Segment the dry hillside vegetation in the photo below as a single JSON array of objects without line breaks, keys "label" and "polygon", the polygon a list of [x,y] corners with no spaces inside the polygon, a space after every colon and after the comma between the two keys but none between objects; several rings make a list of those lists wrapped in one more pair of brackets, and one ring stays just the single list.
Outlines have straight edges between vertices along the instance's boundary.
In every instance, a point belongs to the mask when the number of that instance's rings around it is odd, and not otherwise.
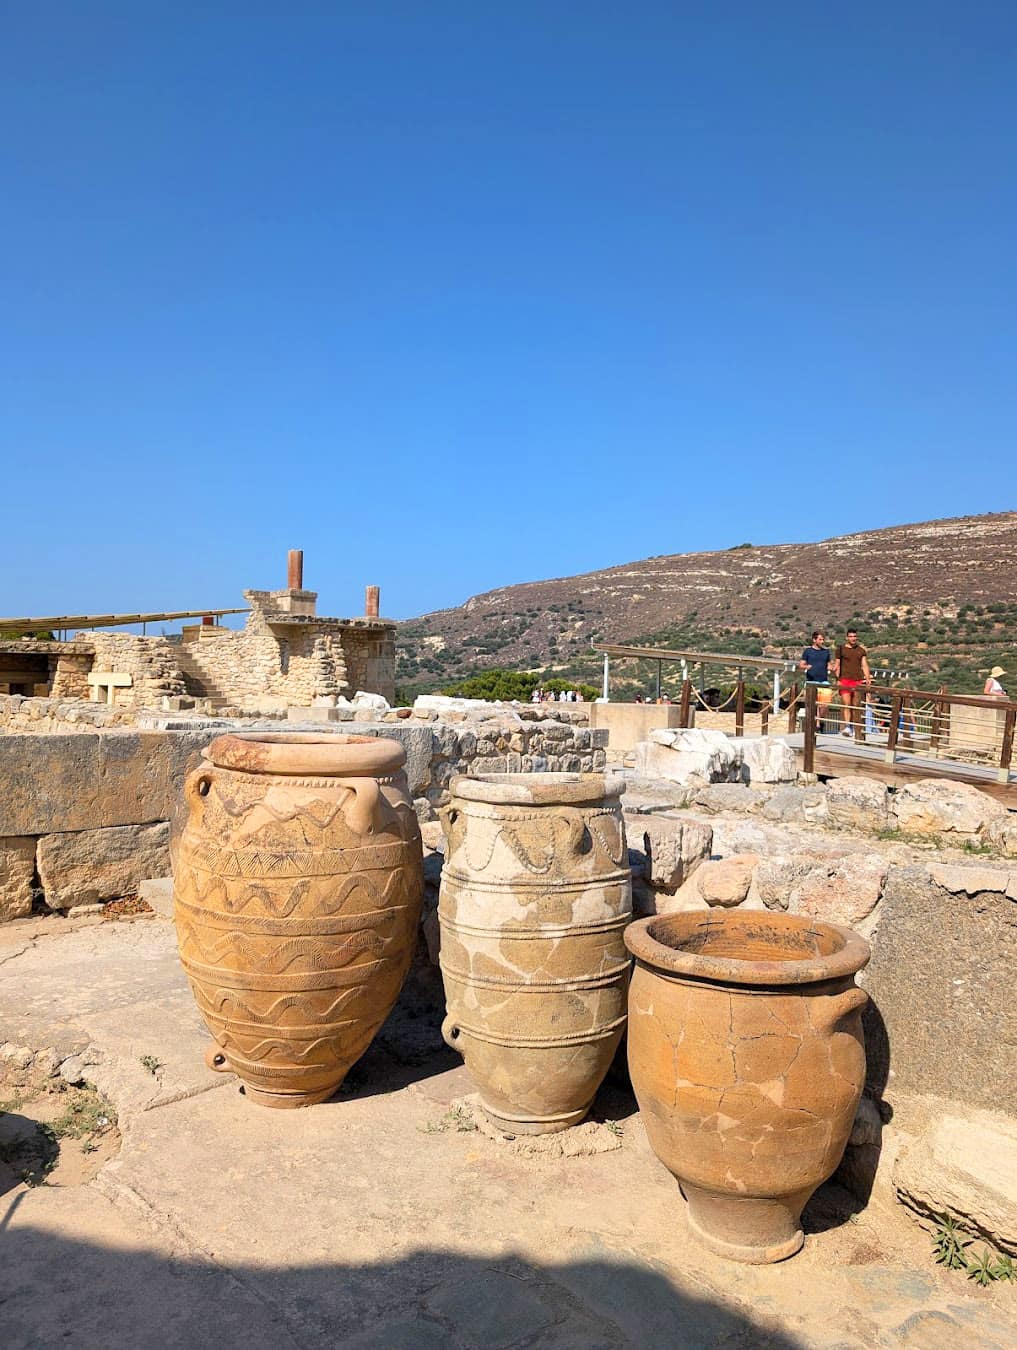
[{"label": "dry hillside vegetation", "polygon": [[892,527],[805,544],[743,545],[725,551],[661,556],[585,574],[506,587],[474,596],[461,606],[428,614],[399,626],[397,679],[404,694],[437,688],[484,668],[547,669],[596,682],[599,663],[591,648],[597,642],[640,642],[700,649],[796,655],[814,624],[826,626],[833,638],[853,619],[877,659],[958,690],[979,687],[989,664],[1007,665],[1017,621],[1017,511]]}]

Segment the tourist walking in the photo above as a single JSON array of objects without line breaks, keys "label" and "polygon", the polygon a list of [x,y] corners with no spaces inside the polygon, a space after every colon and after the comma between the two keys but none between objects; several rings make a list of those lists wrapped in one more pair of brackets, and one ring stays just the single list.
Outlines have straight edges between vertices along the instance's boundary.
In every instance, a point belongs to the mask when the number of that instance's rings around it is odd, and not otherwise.
[{"label": "tourist walking", "polygon": [[845,641],[836,648],[832,664],[833,673],[837,677],[843,706],[842,719],[844,723],[841,735],[858,737],[860,718],[860,690],[871,683],[871,672],[867,659],[867,649],[859,642],[857,630],[852,629],[847,632]]},{"label": "tourist walking", "polygon": [[817,685],[817,732],[824,732],[824,717],[832,697],[829,678],[829,668],[832,654],[825,644],[825,633],[821,630],[813,630],[810,645],[803,650],[798,669],[805,671],[806,685]]}]

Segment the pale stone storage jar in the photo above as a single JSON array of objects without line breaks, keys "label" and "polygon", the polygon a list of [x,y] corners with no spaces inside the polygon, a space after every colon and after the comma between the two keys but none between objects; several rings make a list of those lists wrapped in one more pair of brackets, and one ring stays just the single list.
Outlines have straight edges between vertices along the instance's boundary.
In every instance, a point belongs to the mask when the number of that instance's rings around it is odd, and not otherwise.
[{"label": "pale stone storage jar", "polygon": [[631,917],[631,883],[620,800],[625,785],[618,774],[538,774],[463,775],[452,780],[450,805],[441,813],[448,841],[440,894],[441,963],[448,1013],[442,1029],[447,1042],[463,1055],[489,1118],[510,1133],[535,1134],[558,1131],[584,1119],[624,1031],[630,962],[624,945],[624,930]]},{"label": "pale stone storage jar", "polygon": [[273,1107],[303,1107],[329,1098],[368,1046],[396,1000],[408,970],[417,935],[423,891],[421,838],[405,779],[403,747],[392,739],[336,735],[286,734],[217,737],[185,782],[185,806],[173,834],[174,916],[182,962],[201,1013],[216,1043],[206,1057],[211,1068],[236,1071],[252,1100]]},{"label": "pale stone storage jar", "polygon": [[801,1211],[814,1190],[834,1172],[843,1154],[866,1077],[860,1010],[868,1000],[853,978],[869,959],[868,943],[850,929],[798,915],[714,910],[653,917],[631,924],[625,939],[636,960],[629,1002],[628,1055],[631,1078],[651,1147],[680,1183],[692,1231],[706,1247],[733,1260],[762,1265],[789,1257],[802,1247]]}]

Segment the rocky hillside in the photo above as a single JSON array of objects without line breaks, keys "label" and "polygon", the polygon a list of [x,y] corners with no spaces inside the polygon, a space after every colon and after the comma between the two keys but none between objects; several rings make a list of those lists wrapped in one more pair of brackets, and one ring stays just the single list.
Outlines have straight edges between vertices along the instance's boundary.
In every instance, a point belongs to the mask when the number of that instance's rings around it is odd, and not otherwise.
[{"label": "rocky hillside", "polygon": [[[717,651],[797,653],[814,624],[824,625],[835,635],[852,619],[883,664],[905,665],[956,690],[980,685],[982,668],[997,661],[1006,667],[1017,623],[1017,511],[892,527],[810,543],[757,546],[749,543],[721,552],[665,555],[585,574],[506,587],[474,596],[461,606],[428,614],[400,625],[397,678],[405,691],[437,687],[486,667],[541,668],[596,681],[599,662],[591,648],[595,642],[636,642]],[[1011,658],[1012,684],[1017,688],[1017,659]]]}]

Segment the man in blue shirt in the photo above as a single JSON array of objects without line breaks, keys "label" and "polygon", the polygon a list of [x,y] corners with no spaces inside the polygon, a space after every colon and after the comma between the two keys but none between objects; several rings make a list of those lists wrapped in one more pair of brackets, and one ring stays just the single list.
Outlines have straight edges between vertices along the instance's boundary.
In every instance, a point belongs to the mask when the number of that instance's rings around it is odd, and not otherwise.
[{"label": "man in blue shirt", "polygon": [[812,644],[804,649],[798,668],[806,672],[806,682],[810,684],[829,685],[829,665],[831,658],[831,652],[825,645],[825,636],[821,630],[817,630],[812,633]]}]

